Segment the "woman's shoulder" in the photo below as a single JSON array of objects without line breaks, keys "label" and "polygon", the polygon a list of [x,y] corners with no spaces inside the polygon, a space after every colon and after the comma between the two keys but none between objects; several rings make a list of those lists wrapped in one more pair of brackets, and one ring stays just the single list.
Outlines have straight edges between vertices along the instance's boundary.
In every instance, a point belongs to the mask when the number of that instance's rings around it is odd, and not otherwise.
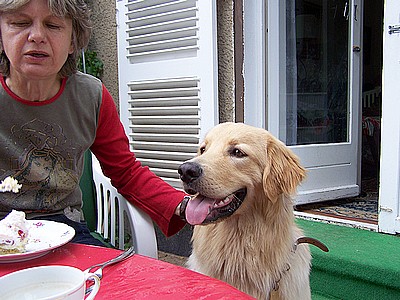
[{"label": "woman's shoulder", "polygon": [[89,74],[83,73],[79,71],[77,71],[77,72],[71,75],[67,78],[67,83],[69,83],[75,85],[79,85],[94,86],[92,87],[97,86],[101,87],[103,85],[102,84],[101,80]]},{"label": "woman's shoulder", "polygon": [[103,97],[103,85],[101,81],[97,78],[88,74],[78,72],[71,75],[66,79],[65,87],[62,96],[66,98],[70,101],[82,103],[92,103],[99,107],[102,101]]}]

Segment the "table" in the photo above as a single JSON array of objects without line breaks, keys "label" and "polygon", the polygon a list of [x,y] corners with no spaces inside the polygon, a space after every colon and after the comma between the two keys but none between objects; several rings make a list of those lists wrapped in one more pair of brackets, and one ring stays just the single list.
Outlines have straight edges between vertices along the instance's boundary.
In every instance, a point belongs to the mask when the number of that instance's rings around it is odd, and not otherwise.
[{"label": "table", "polygon": [[[100,290],[95,299],[155,299],[159,300],[186,299],[194,300],[201,299],[207,300],[216,299],[242,299],[254,299],[224,282],[206,276],[172,264],[136,254],[120,263],[106,267],[103,271]],[[122,251],[114,249],[72,243],[68,243],[39,258],[26,261],[6,264],[0,264],[0,277],[4,275],[21,269],[43,265],[64,265],[73,266],[83,270],[94,264],[108,260],[118,255]]]}]

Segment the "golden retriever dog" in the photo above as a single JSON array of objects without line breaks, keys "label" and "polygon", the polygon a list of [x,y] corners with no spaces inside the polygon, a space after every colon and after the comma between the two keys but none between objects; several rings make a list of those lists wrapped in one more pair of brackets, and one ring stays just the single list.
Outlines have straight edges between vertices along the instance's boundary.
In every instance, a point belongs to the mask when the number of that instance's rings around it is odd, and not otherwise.
[{"label": "golden retriever dog", "polygon": [[222,123],[213,128],[207,135],[198,150],[198,155],[180,166],[178,171],[186,193],[203,195],[187,202],[186,219],[194,228],[192,240],[192,253],[188,260],[188,268],[221,280],[258,299],[311,299],[309,277],[311,256],[308,245],[297,240],[304,235],[294,222],[293,204],[291,197],[306,174],[298,159],[291,150],[265,130],[240,123]]}]

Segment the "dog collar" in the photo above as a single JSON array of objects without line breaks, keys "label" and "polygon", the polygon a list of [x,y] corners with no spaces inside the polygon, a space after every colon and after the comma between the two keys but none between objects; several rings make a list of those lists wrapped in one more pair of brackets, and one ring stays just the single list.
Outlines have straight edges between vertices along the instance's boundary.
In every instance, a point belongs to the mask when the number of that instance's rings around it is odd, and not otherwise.
[{"label": "dog collar", "polygon": [[179,215],[180,219],[186,222],[187,222],[186,218],[186,214],[185,213],[188,202],[192,197],[187,195],[187,196],[184,197],[180,205],[179,211]]},{"label": "dog collar", "polygon": [[[310,244],[315,246],[325,252],[329,252],[328,248],[325,244],[318,240],[314,238],[308,237],[299,237],[295,242],[293,246],[292,252],[295,253],[299,244]],[[274,282],[270,291],[269,297],[268,300],[278,299],[277,293],[279,288],[279,284],[282,278],[290,269],[290,265],[291,264],[287,263],[284,268],[279,274],[279,278]]]}]

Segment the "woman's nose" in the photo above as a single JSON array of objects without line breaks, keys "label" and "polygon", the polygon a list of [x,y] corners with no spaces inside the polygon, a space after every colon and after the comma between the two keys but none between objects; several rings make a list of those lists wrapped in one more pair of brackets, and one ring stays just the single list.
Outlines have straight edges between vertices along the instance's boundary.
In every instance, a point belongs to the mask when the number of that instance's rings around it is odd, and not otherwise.
[{"label": "woman's nose", "polygon": [[42,24],[34,23],[33,23],[30,30],[28,38],[28,41],[38,43],[44,42],[46,39],[46,33],[45,28]]}]

